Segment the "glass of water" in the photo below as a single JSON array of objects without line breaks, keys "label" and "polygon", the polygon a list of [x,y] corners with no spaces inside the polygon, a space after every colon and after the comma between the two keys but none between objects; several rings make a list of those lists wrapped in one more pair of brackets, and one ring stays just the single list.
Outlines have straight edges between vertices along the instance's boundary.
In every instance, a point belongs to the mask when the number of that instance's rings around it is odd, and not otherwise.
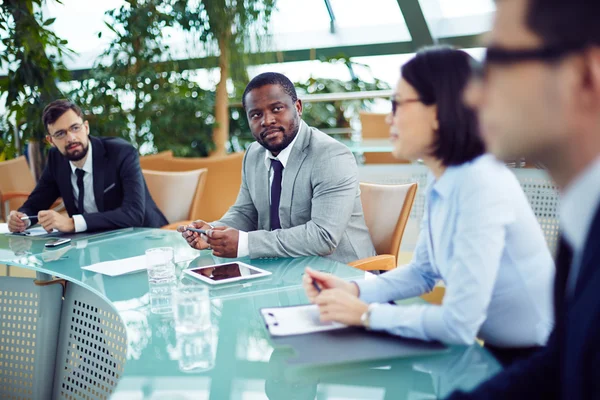
[{"label": "glass of water", "polygon": [[179,367],[182,372],[200,372],[205,371],[213,367],[214,363],[216,347],[214,331],[211,322],[211,305],[207,286],[200,284],[178,286],[173,292],[172,299],[175,329],[179,352]]},{"label": "glass of water", "polygon": [[151,312],[157,314],[164,314],[173,312],[171,303],[172,291],[176,281],[173,248],[167,247],[150,249],[146,251],[146,261],[149,285],[149,289]]}]

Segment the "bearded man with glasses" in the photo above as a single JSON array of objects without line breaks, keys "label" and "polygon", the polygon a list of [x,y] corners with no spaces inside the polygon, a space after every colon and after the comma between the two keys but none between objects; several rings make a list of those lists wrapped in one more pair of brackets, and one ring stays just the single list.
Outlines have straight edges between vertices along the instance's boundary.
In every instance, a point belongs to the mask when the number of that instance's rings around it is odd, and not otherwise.
[{"label": "bearded man with glasses", "polygon": [[561,191],[560,221],[561,243],[556,259],[556,276],[554,290],[555,327],[546,347],[527,359],[502,372],[470,393],[455,393],[450,399],[563,399],[567,400],[600,399],[600,41],[600,2],[596,0],[499,0],[486,60],[465,94],[465,100],[479,112],[482,134],[489,151],[504,160],[521,156],[545,166]]},{"label": "bearded man with glasses", "polygon": [[[130,227],[161,227],[168,223],[166,219],[150,196],[141,171],[137,150],[130,144],[119,138],[98,138],[89,136],[89,123],[83,120],[83,113],[77,105],[67,100],[55,100],[44,109],[42,120],[47,130],[47,140],[53,147],[49,152],[47,164],[36,187],[22,207],[17,211],[11,211],[8,220],[8,227],[11,232],[24,232],[35,219],[46,231],[51,232],[55,229],[61,232],[78,232],[107,230]],[[48,208],[61,196],[68,215],[64,215]]]}]

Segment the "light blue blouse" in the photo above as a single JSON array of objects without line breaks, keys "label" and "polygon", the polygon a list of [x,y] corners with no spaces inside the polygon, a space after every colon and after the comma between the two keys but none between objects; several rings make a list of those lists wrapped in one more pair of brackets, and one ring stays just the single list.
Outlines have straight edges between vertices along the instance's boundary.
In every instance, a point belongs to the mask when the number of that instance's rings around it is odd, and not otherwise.
[{"label": "light blue blouse", "polygon": [[516,178],[509,169],[490,155],[483,155],[468,163],[447,168],[438,181],[434,180],[428,185],[426,207],[416,248],[411,263],[386,273],[374,279],[358,281],[361,299],[370,303],[384,303],[388,301],[418,296],[431,290],[439,279],[445,283],[446,291],[442,305],[421,305],[399,306],[388,304],[378,304],[371,313],[371,327],[405,337],[439,341],[454,344],[471,344],[477,336],[489,344],[501,347],[525,347],[545,344],[553,325],[552,291],[555,268],[541,229]]}]

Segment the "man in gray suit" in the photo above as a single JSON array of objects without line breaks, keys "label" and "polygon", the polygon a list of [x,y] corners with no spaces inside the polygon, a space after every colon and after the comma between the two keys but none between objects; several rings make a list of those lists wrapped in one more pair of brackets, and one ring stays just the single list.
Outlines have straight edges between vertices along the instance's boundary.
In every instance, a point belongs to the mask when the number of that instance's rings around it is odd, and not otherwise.
[{"label": "man in gray suit", "polygon": [[302,105],[290,80],[279,73],[264,73],[254,78],[247,86],[242,99],[252,133],[256,141],[247,150],[243,163],[241,188],[236,202],[220,220],[209,224],[203,221],[195,221],[190,227],[207,230],[207,235],[191,232],[181,225],[178,229],[193,249],[213,249],[214,255],[222,257],[279,257],[326,256],[345,263],[376,255],[363,215],[355,159],[347,147],[301,121]]}]

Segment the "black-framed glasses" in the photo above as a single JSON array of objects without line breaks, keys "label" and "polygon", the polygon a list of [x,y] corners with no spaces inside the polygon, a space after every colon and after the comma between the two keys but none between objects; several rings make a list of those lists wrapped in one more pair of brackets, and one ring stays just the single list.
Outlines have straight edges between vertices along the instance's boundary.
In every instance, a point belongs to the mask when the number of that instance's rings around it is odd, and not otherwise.
[{"label": "black-framed glasses", "polygon": [[418,98],[411,99],[407,99],[399,100],[394,97],[391,99],[392,109],[392,115],[395,115],[398,108],[403,106],[405,104],[418,102],[422,102],[422,100]]},{"label": "black-framed glasses", "polygon": [[557,46],[548,46],[530,49],[509,49],[493,46],[488,48],[483,62],[472,61],[472,72],[474,77],[480,79],[484,79],[487,75],[490,65],[510,65],[525,62],[537,61],[548,63],[553,63],[571,54],[584,50],[588,45],[581,44],[573,44]]},{"label": "black-framed glasses", "polygon": [[67,132],[70,132],[75,134],[80,133],[84,125],[83,123],[75,123],[65,130],[60,130],[49,135],[55,139],[58,140],[65,138],[67,134]]}]

